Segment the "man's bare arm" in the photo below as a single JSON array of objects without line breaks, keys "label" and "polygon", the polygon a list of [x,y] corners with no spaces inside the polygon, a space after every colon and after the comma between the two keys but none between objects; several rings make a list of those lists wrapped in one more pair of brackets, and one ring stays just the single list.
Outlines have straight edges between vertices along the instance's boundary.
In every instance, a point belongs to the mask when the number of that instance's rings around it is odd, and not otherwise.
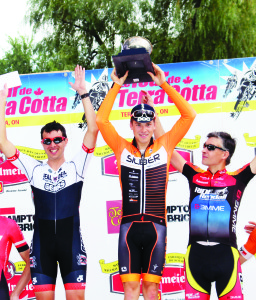
[{"label": "man's bare arm", "polygon": [[30,250],[28,248],[28,250],[21,252],[20,251],[20,255],[24,261],[25,261],[26,265],[18,282],[10,297],[10,300],[18,300],[19,298],[19,296],[28,283],[31,278],[30,267],[30,261],[29,254]]},{"label": "man's bare arm", "polygon": [[12,156],[15,155],[16,151],[16,149],[14,145],[7,139],[6,126],[5,113],[6,101],[8,93],[8,91],[7,84],[5,84],[3,90],[0,90],[0,149],[4,154],[7,158]]},{"label": "man's bare arm", "polygon": [[[96,115],[95,113],[91,102],[89,96],[82,99],[85,115],[87,122],[88,127],[83,140],[83,144],[88,148],[90,149],[95,147],[98,132],[98,128],[96,122]],[[87,94],[87,91],[85,81],[85,68],[80,67],[82,66],[77,65],[75,69],[75,83],[69,82],[72,88],[76,90],[80,96],[84,94]]]}]

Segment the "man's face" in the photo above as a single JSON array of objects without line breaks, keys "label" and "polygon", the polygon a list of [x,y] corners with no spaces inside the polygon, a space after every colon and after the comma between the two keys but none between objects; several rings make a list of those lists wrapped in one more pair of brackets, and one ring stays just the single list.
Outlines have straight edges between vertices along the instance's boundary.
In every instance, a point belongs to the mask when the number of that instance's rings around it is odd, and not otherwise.
[{"label": "man's face", "polygon": [[[61,159],[64,158],[64,151],[68,141],[67,137],[66,139],[57,144],[54,143],[54,141],[50,141],[52,142],[48,145],[42,143],[44,149],[48,157],[48,159],[53,160]],[[52,139],[56,137],[62,137],[62,133],[60,130],[58,131],[55,130],[48,133],[44,131],[43,134],[43,139],[50,138],[48,139]]]},{"label": "man's face", "polygon": [[[226,162],[226,158],[228,157],[229,153],[228,151],[224,151],[220,149],[216,148],[215,149],[211,151],[206,148],[208,147],[204,147],[202,151],[202,164],[208,166],[208,167],[212,166],[216,166],[223,163],[224,162]],[[222,143],[222,139],[220,138],[211,137],[206,140],[205,145],[213,145],[222,148],[224,148]]]},{"label": "man's face", "polygon": [[140,123],[133,120],[134,121],[130,123],[130,127],[133,131],[135,139],[139,148],[145,149],[149,143],[151,138],[153,135],[155,128],[155,123],[156,122],[152,121],[145,123]]}]

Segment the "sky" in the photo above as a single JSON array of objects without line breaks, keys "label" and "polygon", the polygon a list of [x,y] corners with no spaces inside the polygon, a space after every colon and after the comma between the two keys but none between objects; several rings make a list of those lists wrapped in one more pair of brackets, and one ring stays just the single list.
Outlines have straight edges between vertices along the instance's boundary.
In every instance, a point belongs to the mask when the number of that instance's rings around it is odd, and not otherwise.
[{"label": "sky", "polygon": [[2,58],[5,52],[10,49],[8,42],[8,36],[14,38],[20,35],[28,37],[32,37],[32,30],[30,26],[25,21],[25,16],[28,9],[27,0],[1,0],[1,6],[0,29],[1,27],[0,34],[0,59]]}]

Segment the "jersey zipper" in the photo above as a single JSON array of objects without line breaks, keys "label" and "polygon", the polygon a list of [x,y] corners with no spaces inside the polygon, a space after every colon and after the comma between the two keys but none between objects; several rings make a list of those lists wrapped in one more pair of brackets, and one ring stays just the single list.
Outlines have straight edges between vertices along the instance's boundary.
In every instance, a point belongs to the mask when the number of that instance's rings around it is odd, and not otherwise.
[{"label": "jersey zipper", "polygon": [[57,207],[56,201],[57,203],[56,196],[56,192],[55,194],[55,236],[57,234],[56,229],[57,215],[56,217],[57,212],[57,208],[56,205]]},{"label": "jersey zipper", "polygon": [[[209,225],[208,227],[209,223],[208,224],[209,220],[209,210],[210,198],[208,200],[208,205],[207,220],[207,242],[209,242]],[[212,187],[212,183],[211,185],[212,180],[214,177],[214,176],[213,174],[210,180],[210,187]],[[210,193],[209,196],[210,197]]]},{"label": "jersey zipper", "polygon": [[144,164],[145,152],[142,154],[141,155],[142,171],[142,221],[143,219],[143,214],[145,213],[144,208],[145,199],[145,195],[144,192],[145,194],[144,181],[145,183],[144,176],[144,171],[145,173]]}]

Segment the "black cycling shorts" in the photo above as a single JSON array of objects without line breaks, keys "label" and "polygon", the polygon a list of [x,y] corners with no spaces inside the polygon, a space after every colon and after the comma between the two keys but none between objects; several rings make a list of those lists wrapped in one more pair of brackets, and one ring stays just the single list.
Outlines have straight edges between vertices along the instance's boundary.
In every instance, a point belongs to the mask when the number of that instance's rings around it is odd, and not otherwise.
[{"label": "black cycling shorts", "polygon": [[74,216],[60,220],[39,220],[39,231],[34,232],[33,243],[31,247],[30,260],[30,265],[32,281],[35,292],[53,290],[55,289],[57,273],[57,266],[59,266],[65,289],[72,290],[85,288],[87,259],[79,227],[75,225],[75,221]]},{"label": "black cycling shorts", "polygon": [[[193,243],[188,248],[185,258],[186,285],[185,289],[186,299],[190,299],[191,295],[196,292],[202,293],[201,299],[207,299],[211,292],[211,283],[216,281],[216,289],[218,297],[222,299],[233,299],[231,298],[243,299],[241,284],[242,278],[241,269],[238,250],[228,245],[223,244],[219,244],[212,246],[207,246],[197,243]],[[205,297],[202,295],[205,294]]]},{"label": "black cycling shorts", "polygon": [[140,281],[141,275],[143,280],[146,281],[159,283],[162,275],[165,262],[166,244],[166,227],[150,221],[135,221],[130,223],[121,224],[120,229],[118,254],[120,275],[123,282],[130,281]]},{"label": "black cycling shorts", "polygon": [[9,291],[7,283],[3,270],[2,270],[1,274],[0,287],[0,299],[3,300],[10,300],[9,293]]}]

